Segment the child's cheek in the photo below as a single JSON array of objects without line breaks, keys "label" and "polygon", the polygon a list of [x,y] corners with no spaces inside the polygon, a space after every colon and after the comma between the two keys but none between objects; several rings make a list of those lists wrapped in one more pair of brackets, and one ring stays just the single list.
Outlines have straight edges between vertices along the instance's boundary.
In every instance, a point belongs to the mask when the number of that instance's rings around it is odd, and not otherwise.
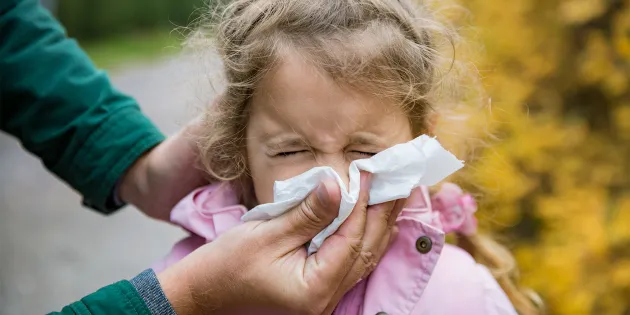
[{"label": "child's cheek", "polygon": [[253,180],[257,198],[259,203],[269,203],[273,202],[273,187],[275,182],[285,180],[296,176],[303,173],[316,166],[312,161],[287,161],[284,163],[274,163],[274,165],[270,165],[259,171],[258,174]]}]

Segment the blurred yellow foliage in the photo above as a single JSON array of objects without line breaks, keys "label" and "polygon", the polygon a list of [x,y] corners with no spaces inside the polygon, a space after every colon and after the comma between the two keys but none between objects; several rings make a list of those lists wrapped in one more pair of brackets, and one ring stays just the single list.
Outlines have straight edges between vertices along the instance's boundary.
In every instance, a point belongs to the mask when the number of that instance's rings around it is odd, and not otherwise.
[{"label": "blurred yellow foliage", "polygon": [[542,296],[549,314],[630,314],[630,0],[514,0],[508,1],[482,0],[462,0],[458,3],[471,12],[464,23],[475,26],[464,36],[482,44],[484,49],[477,61],[488,95],[492,97],[491,111],[478,110],[473,116],[473,128],[484,128],[483,132],[472,130],[469,135],[494,134],[498,138],[477,152],[464,174],[481,196],[479,217],[484,228],[507,242],[520,264],[522,285],[532,288]]}]

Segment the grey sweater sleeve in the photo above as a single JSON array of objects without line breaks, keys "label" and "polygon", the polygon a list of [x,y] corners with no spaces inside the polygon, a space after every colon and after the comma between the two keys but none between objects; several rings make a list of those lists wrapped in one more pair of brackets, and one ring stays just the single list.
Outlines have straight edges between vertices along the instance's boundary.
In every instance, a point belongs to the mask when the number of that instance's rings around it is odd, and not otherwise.
[{"label": "grey sweater sleeve", "polygon": [[171,305],[166,297],[154,272],[152,269],[147,269],[135,277],[130,281],[144,301],[146,305],[153,315],[176,315]]}]

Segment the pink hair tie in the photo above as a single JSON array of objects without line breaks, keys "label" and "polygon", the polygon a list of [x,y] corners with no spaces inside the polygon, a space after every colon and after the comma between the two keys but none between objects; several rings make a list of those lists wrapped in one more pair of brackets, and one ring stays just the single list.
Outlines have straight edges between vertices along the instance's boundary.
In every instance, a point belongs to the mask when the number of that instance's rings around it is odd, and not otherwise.
[{"label": "pink hair tie", "polygon": [[476,233],[478,223],[474,213],[477,211],[477,205],[473,197],[469,194],[465,194],[459,186],[451,183],[444,183],[441,188],[440,191],[431,197],[434,210],[439,211],[440,220],[445,233],[456,232],[465,235],[472,235]]}]

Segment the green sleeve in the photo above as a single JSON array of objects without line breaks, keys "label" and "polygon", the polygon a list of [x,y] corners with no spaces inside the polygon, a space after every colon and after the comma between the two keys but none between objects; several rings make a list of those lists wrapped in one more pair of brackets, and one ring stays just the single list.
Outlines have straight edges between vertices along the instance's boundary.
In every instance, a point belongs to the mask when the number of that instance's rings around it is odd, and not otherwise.
[{"label": "green sleeve", "polygon": [[0,0],[0,129],[18,138],[26,149],[40,158],[47,168],[83,195],[84,204],[105,213],[112,212],[116,207],[109,202],[113,188],[129,166],[141,155],[164,139],[163,135],[142,113],[134,100],[114,89],[105,73],[97,69],[75,41],[67,37],[63,28],[36,0]]},{"label": "green sleeve", "polygon": [[61,315],[132,315],[152,315],[143,300],[129,281],[121,281],[106,287],[105,287],[94,293],[85,297],[78,301],[65,307],[59,312],[48,314]]}]

